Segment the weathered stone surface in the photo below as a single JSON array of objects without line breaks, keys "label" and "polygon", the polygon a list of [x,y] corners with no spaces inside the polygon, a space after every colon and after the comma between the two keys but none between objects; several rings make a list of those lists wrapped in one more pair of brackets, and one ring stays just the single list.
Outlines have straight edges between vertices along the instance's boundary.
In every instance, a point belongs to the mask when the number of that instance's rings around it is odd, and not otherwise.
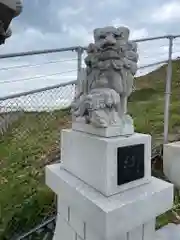
[{"label": "weathered stone surface", "polygon": [[[72,105],[72,114],[76,117],[76,121],[84,119],[85,124],[90,124],[97,128],[107,128],[114,125],[119,126],[121,134],[119,135],[126,135],[123,130],[131,117],[127,113],[127,100],[131,93],[133,86],[134,76],[137,70],[137,60],[138,62],[137,46],[135,42],[129,41],[129,29],[125,27],[116,28],[111,26],[107,27],[94,29],[94,42],[89,45],[87,50],[88,56],[85,58],[86,68],[82,70],[83,74],[81,73],[78,85],[79,89]],[[133,128],[133,121],[131,121],[132,128]]]},{"label": "weathered stone surface", "polygon": [[156,236],[155,240],[179,240],[180,238],[180,226],[173,224],[171,224],[171,223],[167,225],[162,228],[156,232]]},{"label": "weathered stone surface", "polygon": [[171,142],[173,143],[166,144],[164,145],[163,154],[163,168],[165,176],[179,189],[180,189],[180,142]]},{"label": "weathered stone surface", "polygon": [[[76,176],[84,182],[93,187],[99,191],[106,196],[109,196],[121,192],[123,192],[128,189],[133,188],[146,183],[151,180],[151,137],[148,135],[135,133],[129,137],[120,136],[116,137],[104,137],[96,136],[91,134],[78,131],[70,130],[63,130],[61,134],[61,162],[63,162],[63,168],[70,172],[72,174]],[[129,183],[118,185],[118,148],[121,148],[130,146],[132,147],[140,144],[144,145],[144,151],[142,160],[144,167],[144,177],[141,178],[135,181],[130,181]],[[129,177],[133,176],[132,172],[136,173],[136,163],[140,160],[140,156],[135,159],[131,159],[130,154],[128,159],[123,156],[119,160],[123,165],[127,159],[128,164],[125,166],[129,165],[128,169]],[[123,171],[127,173],[122,165],[122,171],[120,175],[125,179],[127,174],[122,174]]]},{"label": "weathered stone surface", "polygon": [[[99,239],[111,240],[115,240],[127,233],[150,221],[171,208],[173,204],[173,185],[167,182],[152,177],[152,181],[148,184],[144,184],[136,188],[130,189],[119,194],[116,194],[110,197],[106,197],[99,192],[65,170],[61,168],[62,164],[55,164],[46,168],[46,182],[51,189],[65,200],[67,204],[71,208],[75,209],[78,216],[84,222],[88,228],[92,229],[94,235],[99,237]],[[60,235],[60,230],[58,230]]]}]

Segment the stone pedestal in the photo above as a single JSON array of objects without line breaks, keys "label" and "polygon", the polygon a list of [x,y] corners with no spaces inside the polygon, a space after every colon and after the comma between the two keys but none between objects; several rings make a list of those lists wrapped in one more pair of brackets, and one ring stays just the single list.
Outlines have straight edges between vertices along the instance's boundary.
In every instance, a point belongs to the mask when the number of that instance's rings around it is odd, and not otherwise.
[{"label": "stone pedestal", "polygon": [[165,212],[171,208],[173,203],[173,185],[164,181],[151,177],[151,137],[148,135],[136,133],[131,136],[127,137],[116,136],[112,137],[105,137],[70,129],[62,131],[61,148],[61,164],[55,164],[46,167],[46,183],[58,196],[58,214],[54,239],[55,240],[154,240],[156,236],[155,227],[155,220],[157,216]]},{"label": "stone pedestal", "polygon": [[65,169],[99,191],[106,196],[112,195],[133,187],[149,182],[151,179],[151,137],[148,135],[135,133],[130,137],[119,136],[117,137],[102,137],[82,132],[71,130],[63,130],[61,136],[61,142],[62,146],[61,151],[61,160],[63,164],[63,168]]},{"label": "stone pedestal", "polygon": [[163,168],[165,176],[179,189],[180,189],[180,142],[174,142],[172,143],[166,144],[164,145],[163,154]]}]

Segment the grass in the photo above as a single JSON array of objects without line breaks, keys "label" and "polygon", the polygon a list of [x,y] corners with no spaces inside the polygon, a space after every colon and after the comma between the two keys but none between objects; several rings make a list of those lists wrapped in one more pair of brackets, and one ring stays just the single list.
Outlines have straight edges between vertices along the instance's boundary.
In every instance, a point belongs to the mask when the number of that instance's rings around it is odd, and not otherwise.
[{"label": "grass", "polygon": [[[164,98],[166,75],[166,66],[165,66],[145,76],[138,78],[135,83],[137,90],[131,95],[129,106],[129,110],[133,117],[135,122],[136,130],[142,132],[150,133],[157,140],[162,142],[163,136],[163,131],[164,125],[163,127],[164,115]],[[174,61],[173,64],[172,88],[172,92],[170,108],[170,121],[169,125],[170,137],[170,141],[175,139],[178,137],[180,124],[180,114],[179,103],[180,97],[179,93],[180,93],[179,89],[180,83],[180,72],[179,61]]]},{"label": "grass", "polygon": [[[54,212],[55,206],[54,194],[49,190],[45,184],[44,173],[44,166],[50,162],[59,155],[60,137],[60,129],[70,127],[70,122],[71,118],[68,110],[62,110],[49,113],[26,113],[15,123],[11,127],[4,137],[0,138],[0,231],[0,239],[10,239],[15,232],[23,232],[28,230],[33,227],[48,215],[50,215]],[[135,84],[137,89],[130,98],[129,107],[129,111],[134,119],[136,131],[145,133],[149,133],[153,135],[153,140],[156,144],[162,142],[163,136],[164,94],[164,90],[166,75],[166,67],[163,67],[147,75],[136,79]],[[180,132],[180,112],[179,103],[180,97],[179,92],[180,78],[179,61],[173,62],[173,71],[172,98],[170,110],[170,140],[175,139]],[[171,211],[158,218],[157,226],[161,226],[171,220]]]},{"label": "grass", "polygon": [[45,186],[44,175],[44,166],[58,154],[57,149],[59,149],[59,140],[61,128],[67,127],[69,120],[69,111],[62,111],[58,112],[37,114],[35,113],[25,113],[21,119],[13,125],[5,137],[0,138],[0,166],[1,170],[0,179],[0,238],[4,239],[6,235],[9,240],[12,233],[25,231],[40,222],[47,214],[51,214],[54,210],[54,194]]}]

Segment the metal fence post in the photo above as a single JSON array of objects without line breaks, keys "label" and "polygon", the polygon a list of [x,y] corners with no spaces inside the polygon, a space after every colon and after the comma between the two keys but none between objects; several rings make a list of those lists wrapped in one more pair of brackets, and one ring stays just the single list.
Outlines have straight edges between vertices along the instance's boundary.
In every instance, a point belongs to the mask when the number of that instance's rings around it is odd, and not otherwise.
[{"label": "metal fence post", "polygon": [[77,78],[78,78],[81,71],[82,65],[82,56],[84,49],[82,47],[78,47],[76,51],[77,51]]},{"label": "metal fence post", "polygon": [[168,139],[169,121],[169,112],[170,100],[171,92],[172,74],[172,57],[173,41],[174,37],[173,36],[169,36],[169,45],[168,62],[167,71],[166,80],[165,97],[164,115],[164,144],[168,143]]},{"label": "metal fence post", "polygon": [[[84,49],[82,47],[78,47],[76,50],[77,54],[77,78],[76,80],[80,79],[79,78],[81,73],[82,65],[82,56]],[[78,82],[76,81],[75,88],[75,98],[77,97],[78,89]]]}]

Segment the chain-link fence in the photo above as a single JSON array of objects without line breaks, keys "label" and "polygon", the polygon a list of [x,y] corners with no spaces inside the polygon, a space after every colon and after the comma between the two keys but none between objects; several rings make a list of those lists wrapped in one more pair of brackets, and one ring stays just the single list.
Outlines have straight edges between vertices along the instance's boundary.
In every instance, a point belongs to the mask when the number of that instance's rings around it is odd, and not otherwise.
[{"label": "chain-link fence", "polygon": [[1,116],[0,128],[1,134],[4,134],[11,126],[14,122],[20,120],[26,114],[34,113],[35,116],[42,114],[42,119],[43,117],[44,124],[47,124],[53,116],[53,112],[57,112],[58,110],[63,109],[69,107],[73,99],[75,88],[75,81],[70,82],[56,85],[57,86],[42,88],[44,89],[32,91],[21,94],[15,94],[8,98],[0,98],[0,118]]},{"label": "chain-link fence", "polygon": [[[0,164],[1,170],[0,185],[0,236],[10,239],[14,232],[23,232],[34,226],[47,216],[52,216],[55,209],[54,196],[47,188],[44,183],[44,166],[54,161],[59,161],[60,157],[60,129],[70,127],[71,123],[71,116],[69,108],[74,96],[75,90],[75,86],[78,73],[84,64],[83,60],[86,54],[83,47],[73,47],[73,48],[4,55],[0,55],[1,62],[0,75],[0,93],[2,97],[0,97]],[[135,82],[135,90],[130,99],[128,108],[134,119],[135,125],[137,131],[152,134],[156,144],[161,144],[165,141],[178,138],[180,122],[179,105],[179,69],[178,54],[180,46],[178,36],[166,36],[150,39],[145,39],[137,40],[140,54],[139,67]],[[171,88],[172,86],[172,95],[170,103]],[[170,131],[168,136],[168,126]],[[170,113],[170,122],[168,122],[169,118]]]},{"label": "chain-link fence", "polygon": [[[84,64],[83,60],[86,55],[85,48],[77,47],[71,47],[73,48],[39,51],[26,53],[3,55],[0,56],[2,62],[4,66],[0,70],[0,75],[4,78],[0,81],[1,87],[2,85],[1,91],[6,93],[7,97],[0,98],[0,107],[1,117],[0,132],[3,134],[10,125],[22,116],[22,112],[49,112],[69,106],[74,96],[74,87],[72,87],[71,82],[75,81],[78,73]],[[163,120],[164,122],[164,128],[161,138],[164,137],[164,142],[168,141],[169,112],[172,72],[172,60],[178,58],[179,44],[178,36],[167,36],[163,37],[160,37],[148,39],[137,39],[140,58],[139,61],[139,69],[136,77],[144,75],[155,70],[158,74],[158,68],[168,63],[168,70],[167,75],[165,67],[161,76],[159,76],[162,85],[159,89],[153,81],[154,86],[157,92],[159,91],[159,95],[163,95],[163,100],[165,104],[161,103],[161,107],[164,114]],[[140,81],[135,81],[135,88],[139,89],[143,85],[152,85],[152,81],[146,78],[150,79],[151,73],[147,78],[145,77]],[[15,95],[9,97],[7,92],[10,92],[21,89],[38,88],[39,85],[40,90],[34,91],[25,91],[17,96]],[[13,57],[17,61],[11,61],[9,67],[6,66],[9,57]],[[66,55],[63,55],[63,59],[59,58],[59,52],[66,51]],[[67,83],[66,87],[61,87],[60,81]],[[42,86],[51,84],[54,85],[49,87],[41,89]],[[72,55],[70,54],[74,49],[77,53],[77,56]],[[50,59],[47,53],[51,53],[54,57]],[[22,56],[26,56],[26,63],[22,60]],[[38,61],[45,58],[49,60],[46,61]],[[57,69],[62,71],[55,72]],[[18,65],[14,63],[18,61]],[[28,77],[23,77],[27,75],[28,71]],[[31,72],[31,76],[29,76],[29,72]],[[16,76],[24,76],[19,78]],[[68,81],[70,82],[68,87]],[[32,60],[31,58],[35,56]]]}]

